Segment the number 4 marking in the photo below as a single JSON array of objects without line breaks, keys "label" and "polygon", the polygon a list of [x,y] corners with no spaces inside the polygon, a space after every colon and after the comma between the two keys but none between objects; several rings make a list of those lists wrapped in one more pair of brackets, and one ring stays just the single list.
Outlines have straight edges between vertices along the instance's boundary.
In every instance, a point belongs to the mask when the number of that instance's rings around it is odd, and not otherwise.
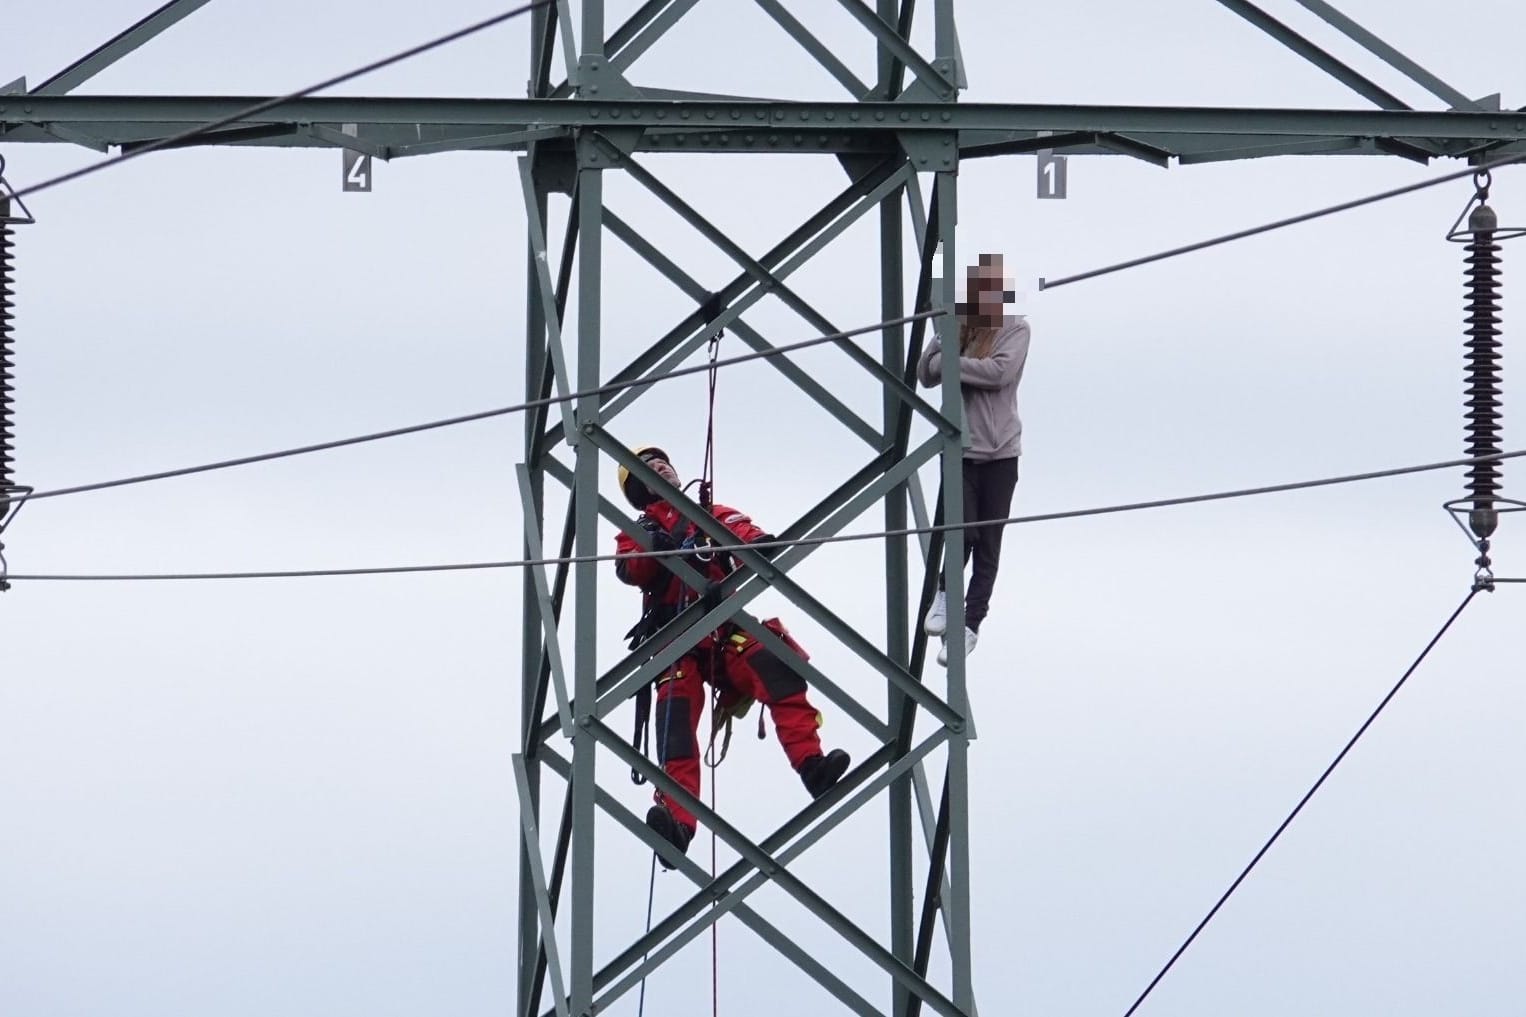
[{"label": "number 4 marking", "polygon": [[372,157],[346,149],[343,153],[343,178],[342,189],[346,192],[370,192],[372,188]]}]

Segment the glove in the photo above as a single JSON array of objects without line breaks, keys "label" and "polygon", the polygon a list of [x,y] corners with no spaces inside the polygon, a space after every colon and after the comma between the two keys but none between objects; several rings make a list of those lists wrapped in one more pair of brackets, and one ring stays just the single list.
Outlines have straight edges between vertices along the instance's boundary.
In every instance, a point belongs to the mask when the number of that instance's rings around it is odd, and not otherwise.
[{"label": "glove", "polygon": [[650,637],[652,631],[649,622],[649,616],[645,615],[626,632],[622,638],[627,640],[628,649],[633,652]]},{"label": "glove", "polygon": [[[770,560],[775,557],[785,549],[781,546],[757,547],[755,552]],[[766,533],[749,542],[753,544],[778,541],[780,539],[775,535]]]},{"label": "glove", "polygon": [[700,598],[700,602],[703,610],[707,613],[720,605],[723,599],[721,583],[711,581],[706,584]]},{"label": "glove", "polygon": [[637,517],[637,523],[650,535],[653,551],[671,551],[677,549],[677,543],[669,532],[662,526],[660,522],[644,513]]}]

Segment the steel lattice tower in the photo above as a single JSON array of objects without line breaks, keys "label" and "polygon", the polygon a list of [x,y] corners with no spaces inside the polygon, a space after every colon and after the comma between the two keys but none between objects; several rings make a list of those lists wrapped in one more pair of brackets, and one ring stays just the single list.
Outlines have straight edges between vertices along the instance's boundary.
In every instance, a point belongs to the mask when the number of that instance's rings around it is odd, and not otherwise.
[{"label": "steel lattice tower", "polygon": [[[1219,2],[1361,95],[1375,111],[959,104],[964,75],[953,0],[931,0],[932,53],[912,46],[915,0],[839,0],[876,51],[876,80],[865,83],[780,0],[752,0],[847,91],[843,101],[784,102],[641,87],[631,69],[699,0],[648,0],[610,31],[603,0],[557,0],[530,13],[531,92],[527,99],[297,98],[251,114],[252,97],[69,96],[73,89],[209,1],[172,0],[37,88],[16,81],[0,99],[0,141],[140,147],[215,120],[232,122],[179,144],[334,148],[379,159],[467,150],[517,153],[528,229],[526,396],[535,399],[661,376],[723,329],[758,351],[770,346],[743,315],[769,293],[825,334],[838,330],[787,282],[831,239],[872,214],[878,219],[881,318],[952,306],[957,275],[958,170],[961,160],[1046,151],[1119,155],[1167,166],[1278,155],[1362,154],[1483,159],[1526,151],[1526,114],[1468,98],[1321,0],[1296,2],[1446,104],[1444,111],[1418,111],[1248,1]],[[523,739],[514,763],[522,807],[517,1014],[597,1014],[711,922],[729,912],[856,1014],[975,1014],[970,934],[969,741],[973,733],[961,644],[953,642],[946,686],[923,683],[926,646],[914,609],[930,600],[939,564],[960,561],[960,535],[916,545],[926,566],[914,573],[907,537],[885,542],[885,647],[875,646],[788,574],[811,550],[795,546],[771,561],[747,551],[738,556],[758,578],[734,577],[715,612],[692,606],[674,625],[698,635],[726,616],[763,633],[746,604],[766,587],[776,590],[886,682],[882,712],[851,697],[804,662],[796,664],[817,695],[862,725],[880,746],[835,791],[756,842],[695,801],[694,810],[742,859],[714,880],[691,861],[680,869],[697,887],[690,901],[603,965],[594,957],[596,838],[629,835],[655,845],[642,820],[594,781],[600,753],[675,789],[609,725],[610,713],[678,654],[629,655],[601,675],[595,663],[600,621],[594,592],[609,568],[591,560],[525,569],[522,662]],[[943,518],[962,518],[958,381],[947,376],[936,406],[912,391],[908,369],[934,327],[951,340],[954,320],[947,316],[884,329],[877,358],[844,341],[840,349],[883,395],[881,419],[871,424],[783,356],[769,361],[869,449],[864,466],[779,534],[787,539],[832,535],[878,506],[889,531],[930,520],[914,475],[942,454]],[[650,481],[650,471],[628,451],[620,417],[639,397],[631,390],[526,415],[521,475],[526,559],[547,557],[546,479],[568,491],[558,556],[597,556],[599,519],[629,527],[630,512],[599,494],[599,474],[617,462]],[[646,152],[815,154],[847,171],[848,185],[772,250],[745,252],[642,164]],[[889,929],[863,929],[790,871],[790,861],[854,812],[886,800]],[[694,309],[623,368],[606,373],[601,330],[605,236],[626,244],[693,299]],[[624,174],[673,210],[737,265],[733,278],[713,293],[684,273],[603,201],[607,173]],[[747,895],[770,880],[888,975],[887,1012],[749,908]],[[945,986],[927,976],[936,916],[941,916],[950,964]],[[554,269],[550,195],[571,197]],[[558,827],[549,865],[541,852],[541,830]],[[548,775],[561,779],[561,809],[546,800]],[[950,631],[962,628],[962,599],[950,596]],[[932,438],[912,444],[915,417],[933,425]],[[913,737],[919,711],[937,723],[925,738]],[[962,590],[960,569],[942,565],[949,591]],[[915,869],[917,838],[926,839],[927,868]],[[576,283],[576,330],[563,332]],[[903,261],[908,235],[919,253],[915,266]],[[945,778],[940,802],[924,770]],[[596,821],[602,809],[625,833]]]},{"label": "steel lattice tower", "polygon": [[[595,810],[601,807],[632,834],[657,846],[639,816],[596,788],[594,754],[612,753],[669,793],[681,792],[607,724],[608,714],[675,659],[690,637],[676,637],[665,651],[632,654],[601,676],[594,665],[596,562],[578,563],[572,616],[576,650],[570,669],[550,653],[568,573],[526,575],[524,631],[546,636],[524,644],[525,745],[516,760],[528,850],[521,866],[521,1014],[537,1010],[546,959],[542,937],[564,870],[571,866],[569,1009],[578,1014],[600,1010],[662,961],[664,944],[687,941],[729,911],[857,1013],[882,1011],[747,905],[745,896],[770,879],[892,977],[896,1012],[907,1013],[915,998],[944,1014],[973,1012],[968,913],[967,739],[962,643],[943,696],[920,682],[927,639],[910,637],[907,540],[886,548],[886,648],[878,648],[787,575],[808,550],[794,547],[770,562],[755,551],[737,557],[885,679],[889,701],[881,718],[780,645],[774,647],[825,698],[867,727],[881,748],[852,771],[838,790],[757,843],[691,798],[685,803],[743,859],[716,879],[686,858],[679,865],[697,888],[686,904],[598,971],[593,964]],[[789,286],[788,277],[808,256],[862,217],[879,213],[882,318],[905,315],[903,231],[909,213],[922,256],[917,306],[950,307],[956,273],[957,132],[950,128],[913,136],[886,129],[886,113],[848,107],[841,112],[684,110],[682,98],[652,107],[624,72],[688,4],[651,4],[605,40],[600,4],[584,4],[581,45],[570,81],[553,87],[547,65],[557,21],[548,12],[537,19],[534,90],[541,99],[572,93],[591,103],[590,124],[566,145],[534,145],[522,162],[530,242],[527,398],[600,386],[601,246],[605,231],[627,244],[694,299],[697,308],[609,381],[623,382],[662,374],[725,328],[758,350],[769,346],[741,317],[751,304],[771,293],[824,333],[838,329]],[[870,448],[866,466],[779,535],[785,539],[832,534],[881,503],[887,529],[907,527],[909,477],[945,451],[947,512],[959,517],[959,423],[922,400],[908,385],[905,329],[890,329],[875,360],[847,341],[841,347],[885,394],[882,420],[871,426],[803,371],[781,360],[778,366]],[[800,150],[807,138],[836,147],[850,178],[847,188],[773,249],[754,258],[646,169],[635,150],[679,151],[702,116],[701,149]],[[543,477],[553,477],[569,487],[571,509],[561,548],[579,557],[597,554],[599,518],[630,529],[629,510],[600,497],[597,477],[610,458],[654,480],[617,432],[615,417],[636,400],[618,395],[607,401],[583,398],[559,427],[542,415],[527,422],[524,466],[526,557],[542,557]],[[935,52],[929,60],[912,49],[895,4],[882,1],[877,12],[851,3],[877,44],[879,80],[866,86],[777,2],[761,5],[862,102],[922,101],[918,123],[947,123],[929,110],[954,104],[958,91],[958,47],[950,0],[935,4]],[[892,926],[888,948],[789,872],[789,859],[882,792],[888,795]],[[953,990],[938,989],[926,979],[928,941],[917,951],[913,914],[913,774],[930,751],[946,746],[948,776],[943,823],[935,835],[940,892],[953,960]],[[719,292],[709,293],[603,204],[603,176],[625,172],[713,243],[739,270]],[[531,818],[543,814],[539,777],[548,767],[567,780],[567,796],[549,882],[542,868]],[[764,584],[753,580],[707,616],[698,604],[673,623],[698,636],[727,616],[778,644],[744,605]],[[573,199],[555,280],[546,237],[547,195],[560,189]],[[577,377],[564,376],[561,323],[573,273],[578,277]],[[919,707],[939,719],[938,732],[914,744],[914,714]],[[935,437],[910,448],[911,421],[919,413],[936,425]],[[881,125],[870,143],[832,131],[838,123]],[[727,543],[730,534],[691,501],[679,506]],[[918,171],[933,172],[932,203],[923,207]],[[958,380],[950,375],[943,405],[959,407]],[[573,453],[570,468],[551,455],[564,441]],[[925,319],[912,328],[912,353],[923,343]],[[951,590],[961,589],[958,568],[947,575]],[[962,630],[962,602],[949,627]],[[940,878],[946,850],[951,879]]]}]

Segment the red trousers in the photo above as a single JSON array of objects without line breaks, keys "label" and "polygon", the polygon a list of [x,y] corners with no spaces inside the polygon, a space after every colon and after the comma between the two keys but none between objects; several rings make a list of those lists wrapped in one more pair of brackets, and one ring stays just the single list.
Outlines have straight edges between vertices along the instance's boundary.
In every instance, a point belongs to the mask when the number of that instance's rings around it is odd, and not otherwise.
[{"label": "red trousers", "polygon": [[[767,707],[776,732],[792,768],[798,771],[805,760],[822,753],[818,732],[822,717],[807,699],[805,681],[750,634],[738,631],[721,640],[706,637],[658,679],[655,716],[659,760],[667,774],[697,798],[701,788],[701,756],[698,737],[699,722],[707,702],[706,683],[719,690],[722,705],[750,698]],[[655,800],[666,807],[680,824],[693,831],[697,823],[693,815],[675,800],[657,790]],[[803,659],[809,658],[775,618],[763,623]]]}]

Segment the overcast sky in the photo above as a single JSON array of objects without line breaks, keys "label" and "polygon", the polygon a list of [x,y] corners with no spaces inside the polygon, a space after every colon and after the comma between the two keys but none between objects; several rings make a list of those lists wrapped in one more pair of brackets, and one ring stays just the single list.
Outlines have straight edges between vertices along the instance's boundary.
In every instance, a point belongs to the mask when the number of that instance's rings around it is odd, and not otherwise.
[{"label": "overcast sky", "polygon": [[[499,1015],[513,1008],[518,816],[509,759],[518,746],[520,575],[507,572],[199,584],[18,584],[0,600],[0,1013],[22,1015]],[[1473,553],[1440,504],[1464,493],[1460,471],[1320,491],[1014,528],[970,676],[980,734],[972,753],[976,992],[983,1013],[1122,1014],[1468,591]],[[523,391],[524,224],[515,156],[446,154],[377,165],[373,194],[342,194],[336,151],[212,149],[153,155],[37,196],[16,244],[17,479],[45,489],[319,441],[517,402]],[[1058,277],[1456,169],[1361,156],[1159,168],[1121,157],[1071,159],[1069,199],[1038,202],[1031,158],[973,161],[960,172],[960,256],[1005,251],[1035,335],[1020,401],[1026,430],[1016,511],[1037,513],[1442,460],[1462,454],[1462,251],[1442,237],[1472,192],[1465,181],[1188,257],[1040,294],[1038,276]],[[1521,718],[1526,712],[1524,590],[1482,595],[1142,1010],[1141,1014],[1503,1013],[1526,991]],[[299,459],[31,505],[3,538],[16,573],[302,569],[505,559],[519,556],[518,417]],[[1211,0],[1029,4],[968,0],[959,7],[972,101],[1366,108],[1366,103]],[[216,1],[82,88],[81,93],[277,95],[503,10],[491,0],[424,5]],[[780,530],[866,460],[863,444],[755,364],[721,377],[716,496]],[[791,98],[842,99],[842,91],[750,2],[705,0],[632,70],[636,84]],[[1526,104],[1525,9],[1504,1],[1345,0],[1342,9],[1464,92]],[[644,157],[643,162],[755,254],[767,249],[845,182],[833,159]],[[39,83],[149,10],[149,0],[17,0],[5,17],[0,76]],[[354,95],[523,96],[528,23],[519,21],[346,87]],[[868,930],[886,930],[884,809],[877,804],[804,856],[797,871]],[[680,294],[611,237],[606,243],[603,366],[607,376],[688,311]],[[729,919],[720,930],[721,1013],[832,1013],[832,999]],[[745,729],[720,775],[719,808],[753,836],[769,831],[806,801],[778,749]],[[799,274],[797,288],[843,328],[879,319],[876,231],[866,220]],[[865,633],[883,634],[883,565],[875,544],[819,549],[793,574]],[[598,881],[601,960],[643,929],[649,853],[601,818]],[[704,444],[703,380],[673,380],[618,421],[621,440],[661,443],[692,476]],[[734,266],[628,180],[607,174],[607,202],[709,287],[731,278]],[[875,1001],[889,981],[784,895],[764,890],[754,903]],[[701,938],[648,985],[649,1012],[696,1014],[709,1007],[709,940]],[[827,673],[882,711],[884,683],[780,597],[766,595]],[[1440,104],[1286,0],[1267,7],[1420,109]],[[868,79],[874,47],[838,5],[789,4]],[[0,145],[17,188],[101,157],[64,146]],[[880,391],[831,350],[800,357],[851,405],[877,418]],[[599,669],[618,661],[637,598],[603,573]],[[775,343],[811,337],[810,325],[769,299],[747,319]],[[1500,220],[1526,224],[1526,172],[1495,174]],[[1526,576],[1522,523],[1508,517],[1496,542],[1499,575]],[[874,743],[831,707],[823,737],[863,757]],[[601,782],[638,812],[646,799],[605,755]],[[658,910],[688,897],[680,875],[657,878]],[[1504,446],[1523,445],[1507,410]],[[611,27],[637,4],[610,2]],[[1520,256],[1505,249],[1506,294]]]}]

